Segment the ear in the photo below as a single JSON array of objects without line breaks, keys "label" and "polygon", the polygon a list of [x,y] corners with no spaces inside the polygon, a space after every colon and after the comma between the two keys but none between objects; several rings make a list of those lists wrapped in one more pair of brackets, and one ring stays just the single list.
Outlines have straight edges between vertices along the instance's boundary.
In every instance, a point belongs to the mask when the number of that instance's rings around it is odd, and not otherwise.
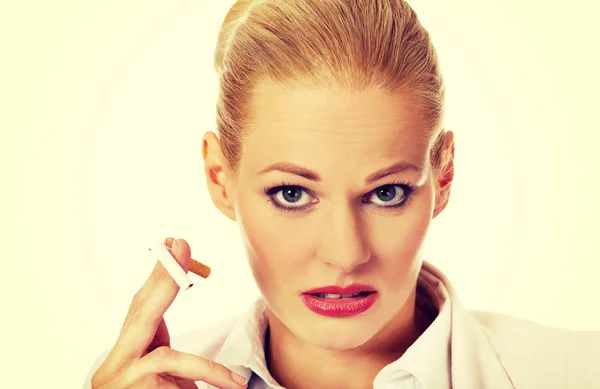
[{"label": "ear", "polygon": [[202,151],[204,162],[204,168],[208,190],[212,200],[216,207],[226,216],[235,222],[236,219],[233,198],[234,176],[224,155],[221,147],[220,142],[215,133],[209,131],[204,135],[203,140]]},{"label": "ear", "polygon": [[444,137],[440,152],[440,166],[435,170],[436,188],[436,197],[435,206],[433,214],[433,218],[437,217],[445,208],[449,200],[454,174],[454,155],[455,151],[454,146],[454,135],[452,131],[446,131]]}]

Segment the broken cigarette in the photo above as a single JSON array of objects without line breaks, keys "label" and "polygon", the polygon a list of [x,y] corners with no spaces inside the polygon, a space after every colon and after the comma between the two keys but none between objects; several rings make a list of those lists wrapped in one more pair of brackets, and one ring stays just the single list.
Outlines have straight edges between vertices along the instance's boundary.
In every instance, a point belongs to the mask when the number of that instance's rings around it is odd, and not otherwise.
[{"label": "broken cigarette", "polygon": [[211,272],[211,268],[191,258],[189,266],[189,271],[199,276],[204,278],[208,278]]},{"label": "broken cigarette", "polygon": [[[149,246],[149,251],[154,255],[154,259],[158,258],[158,259],[167,271],[180,287],[183,291],[187,290],[193,286],[193,282],[189,278],[187,274],[172,255],[168,247],[158,240],[153,240]],[[189,269],[193,273],[205,278],[206,278],[210,275],[211,269],[207,266],[195,260],[191,259]]]}]

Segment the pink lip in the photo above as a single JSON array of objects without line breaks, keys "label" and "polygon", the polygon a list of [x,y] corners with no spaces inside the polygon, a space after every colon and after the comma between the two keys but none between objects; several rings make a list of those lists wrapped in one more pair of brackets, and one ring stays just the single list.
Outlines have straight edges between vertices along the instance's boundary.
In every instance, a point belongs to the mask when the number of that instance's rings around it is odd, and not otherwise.
[{"label": "pink lip", "polygon": [[313,295],[318,293],[341,294],[353,294],[362,292],[366,292],[373,293],[377,291],[374,288],[368,285],[353,284],[345,287],[333,286],[329,286],[312,289],[307,291],[302,294],[307,295]]},{"label": "pink lip", "polygon": [[[303,293],[301,297],[306,306],[313,312],[323,316],[332,317],[346,317],[355,316],[368,310],[374,304],[378,297],[377,291],[372,286],[355,284],[346,287],[330,286],[313,289]],[[315,294],[327,293],[325,294],[348,295],[362,292],[366,294],[356,297],[338,298],[340,299],[319,297]]]},{"label": "pink lip", "polygon": [[368,310],[374,304],[378,297],[378,293],[377,292],[357,297],[347,298],[331,299],[318,297],[310,294],[304,294],[301,296],[306,306],[313,312],[323,316],[340,318],[341,317],[349,317],[358,315]]}]

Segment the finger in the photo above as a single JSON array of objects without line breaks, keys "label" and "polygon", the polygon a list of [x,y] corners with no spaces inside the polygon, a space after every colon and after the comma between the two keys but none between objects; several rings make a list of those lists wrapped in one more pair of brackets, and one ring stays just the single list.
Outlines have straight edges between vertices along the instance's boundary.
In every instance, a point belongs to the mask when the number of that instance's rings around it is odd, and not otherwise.
[{"label": "finger", "polygon": [[[191,251],[190,254],[190,258],[189,265],[186,271],[191,272],[204,278],[208,278],[211,273],[211,268],[202,263],[195,260],[191,257]],[[173,238],[167,238],[164,243],[170,247],[173,240]]]},{"label": "finger", "polygon": [[198,389],[198,387],[195,383],[194,381],[184,379],[174,378],[172,377],[174,381],[180,389]]},{"label": "finger", "polygon": [[[139,351],[142,352],[146,350],[150,344],[163,318],[164,314],[176,297],[179,291],[179,287],[175,281],[163,266],[161,262],[157,261],[155,268],[135,297],[126,320],[124,335],[125,340],[131,335],[140,347]],[[178,263],[185,269],[188,267],[191,255],[189,246],[185,240],[181,239],[167,239],[166,243],[169,250]]]},{"label": "finger", "polygon": [[[140,290],[136,293],[131,304],[120,335],[107,360],[108,364],[114,366],[115,370],[142,356],[151,345],[168,345],[170,341],[167,328],[162,317],[177,295],[179,287],[159,261],[153,271]],[[184,239],[168,239],[166,243],[176,244],[174,248],[170,249],[174,257],[181,266],[185,268],[189,263],[191,255],[189,246]]]},{"label": "finger", "polygon": [[[159,389],[180,389],[180,387],[173,378],[169,377],[162,377],[158,375],[149,375],[147,376],[143,376],[133,383],[127,386],[126,385],[126,389],[144,389],[148,388]],[[122,385],[118,387],[123,387]]]},{"label": "finger", "polygon": [[175,238],[171,237],[167,237],[163,243],[164,244],[170,248],[172,247],[172,243],[174,242]]},{"label": "finger", "polygon": [[168,383],[173,386],[169,386],[169,388],[177,388],[179,389],[180,387],[177,382],[175,377],[170,377],[172,376],[164,375],[166,376],[161,376],[164,380],[164,381],[168,382]]},{"label": "finger", "polygon": [[145,351],[145,353],[148,353],[159,347],[170,347],[170,337],[168,329],[164,317],[161,319],[156,331],[155,335],[150,344]]},{"label": "finger", "polygon": [[198,386],[192,381],[166,375],[167,376],[163,376],[164,379],[176,385],[176,388],[181,389],[198,389]]},{"label": "finger", "polygon": [[153,351],[138,361],[134,366],[137,375],[142,376],[156,374],[167,374],[170,376],[193,381],[202,381],[214,386],[225,389],[238,389],[246,387],[246,383],[244,378],[237,375],[222,365],[198,356],[181,352],[166,347],[162,347]]}]

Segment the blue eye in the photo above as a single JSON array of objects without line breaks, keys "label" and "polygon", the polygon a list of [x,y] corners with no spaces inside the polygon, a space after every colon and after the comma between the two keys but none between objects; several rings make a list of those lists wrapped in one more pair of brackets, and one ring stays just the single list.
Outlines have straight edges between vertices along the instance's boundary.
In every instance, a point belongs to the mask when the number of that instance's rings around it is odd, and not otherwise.
[{"label": "blue eye", "polygon": [[385,208],[399,207],[403,206],[410,196],[414,189],[410,186],[406,184],[389,184],[377,188],[367,196],[367,202],[371,202],[378,207]]},{"label": "blue eye", "polygon": [[[318,202],[314,195],[307,189],[298,185],[282,184],[264,190],[271,204],[279,210],[292,212],[305,210],[311,207]],[[413,186],[405,183],[393,183],[378,187],[363,197],[364,203],[369,203],[378,208],[386,209],[399,208],[403,207],[411,197],[411,195],[415,190]]]},{"label": "blue eye", "polygon": [[304,188],[297,186],[280,186],[268,190],[267,193],[276,206],[284,208],[303,208],[312,202],[312,198]]},{"label": "blue eye", "polygon": [[391,203],[397,202],[402,200],[404,192],[399,186],[390,185],[386,185],[378,188],[374,191],[374,197],[382,202],[386,205],[388,205]]}]

